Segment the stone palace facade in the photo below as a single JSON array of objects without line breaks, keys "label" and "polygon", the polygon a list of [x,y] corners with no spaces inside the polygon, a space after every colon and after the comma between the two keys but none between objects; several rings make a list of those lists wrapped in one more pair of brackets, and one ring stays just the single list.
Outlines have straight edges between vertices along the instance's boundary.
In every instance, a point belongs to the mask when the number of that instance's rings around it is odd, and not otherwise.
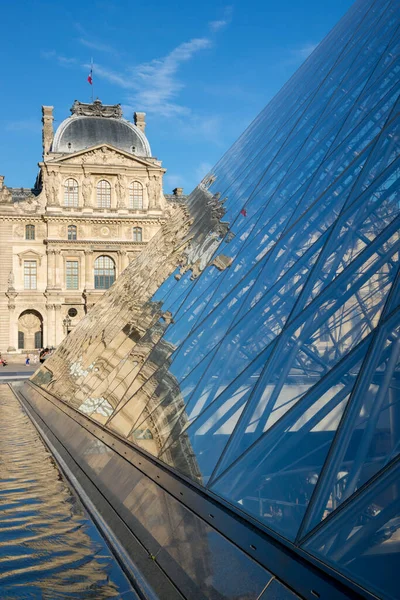
[{"label": "stone palace facade", "polygon": [[[119,105],[104,105],[98,99],[92,104],[74,103],[69,117],[53,133],[53,107],[42,106],[43,140],[43,160],[39,164],[40,171],[33,189],[9,188],[4,185],[4,175],[0,180],[0,351],[32,350],[44,346],[57,346],[61,341],[112,284],[117,277],[148,243],[166,220],[168,209],[162,186],[164,171],[160,161],[153,157],[145,133],[145,113],[134,113],[134,124],[124,119]],[[181,194],[179,187],[174,193]]]}]

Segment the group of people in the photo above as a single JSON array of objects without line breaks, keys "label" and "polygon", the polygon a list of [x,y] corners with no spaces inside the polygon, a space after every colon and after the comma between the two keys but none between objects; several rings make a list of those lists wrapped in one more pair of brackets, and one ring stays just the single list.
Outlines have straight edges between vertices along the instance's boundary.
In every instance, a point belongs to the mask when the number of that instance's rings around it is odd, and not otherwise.
[{"label": "group of people", "polygon": [[31,357],[31,355],[30,354],[26,354],[25,365],[29,366],[31,362],[36,364],[37,362],[44,363],[45,360],[52,354],[53,350],[53,348],[49,348],[47,347],[39,350],[39,355],[35,354]]},{"label": "group of people", "polygon": [[[53,353],[54,349],[53,347],[47,347],[39,350],[39,354],[35,353],[31,355],[27,352],[25,360],[25,365],[28,366],[32,363],[35,364],[39,363],[44,363],[47,358]],[[8,361],[4,358],[0,351],[0,365],[4,367],[8,365]]]}]

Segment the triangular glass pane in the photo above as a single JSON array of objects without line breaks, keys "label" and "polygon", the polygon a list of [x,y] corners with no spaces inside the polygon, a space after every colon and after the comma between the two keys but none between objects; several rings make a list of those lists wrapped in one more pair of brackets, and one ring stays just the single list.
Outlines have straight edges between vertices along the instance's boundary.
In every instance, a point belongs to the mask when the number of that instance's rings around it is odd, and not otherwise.
[{"label": "triangular glass pane", "polygon": [[400,530],[400,496],[399,492],[400,470],[400,463],[396,462],[391,468],[358,495],[343,509],[325,523],[303,546],[306,551],[358,583],[376,597],[394,600],[398,597],[398,581],[396,576],[400,555],[398,539]]},{"label": "triangular glass pane", "polygon": [[[225,473],[218,477],[218,472],[223,471],[223,463],[219,465],[216,482],[211,484],[211,490],[243,506],[266,525],[290,539],[295,539],[347,402],[355,383],[363,359],[368,349],[368,343],[364,343],[331,374],[307,394],[295,405],[291,402],[292,410],[285,409],[285,414],[262,438]],[[286,385],[288,396],[292,397],[298,393],[299,386],[294,381]],[[256,427],[254,422],[246,429],[245,436],[255,439]],[[294,392],[290,392],[289,387],[295,387]]]},{"label": "triangular glass pane", "polygon": [[[380,255],[376,253],[376,263],[369,258],[366,266],[351,283],[347,283],[338,292],[335,298],[331,295],[329,299],[313,312],[309,320],[305,319],[291,338],[284,340],[278,345],[255,395],[249,404],[238,428],[234,434],[224,459],[224,467],[228,466],[304,396],[308,389],[314,385],[323,377],[345,356],[371,332],[377,324],[396,273],[387,263],[380,264]],[[369,275],[364,283],[362,277],[365,272]],[[378,273],[374,268],[376,264],[380,266]]]},{"label": "triangular glass pane", "polygon": [[[200,404],[193,406],[188,416],[188,423],[183,427],[176,426],[160,457],[164,461],[189,477],[195,472],[197,481],[205,485],[209,479],[232,433],[268,357],[268,354],[264,354],[256,361],[221,394],[217,399],[202,410],[205,403],[202,397]],[[195,461],[196,468],[192,469]]]},{"label": "triangular glass pane", "polygon": [[371,350],[371,357],[365,368],[365,372],[352,401],[336,443],[338,449],[326,467],[326,475],[312,514],[308,519],[306,533],[340,506],[341,504],[400,453],[400,327],[396,327],[383,341],[379,338]]}]

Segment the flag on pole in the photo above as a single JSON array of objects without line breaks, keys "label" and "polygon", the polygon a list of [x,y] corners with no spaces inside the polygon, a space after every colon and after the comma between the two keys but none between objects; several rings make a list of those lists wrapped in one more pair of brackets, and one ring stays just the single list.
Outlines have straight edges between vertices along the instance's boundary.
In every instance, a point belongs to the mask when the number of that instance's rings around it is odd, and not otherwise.
[{"label": "flag on pole", "polygon": [[91,67],[90,72],[87,78],[88,83],[91,85],[93,85],[93,81],[92,77],[93,71],[93,67]]}]

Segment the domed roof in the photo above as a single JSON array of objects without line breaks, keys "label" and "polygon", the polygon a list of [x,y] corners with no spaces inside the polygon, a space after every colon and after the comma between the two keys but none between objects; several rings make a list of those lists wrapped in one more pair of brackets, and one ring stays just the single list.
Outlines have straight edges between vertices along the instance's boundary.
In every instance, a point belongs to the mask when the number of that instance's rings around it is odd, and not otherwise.
[{"label": "domed roof", "polygon": [[84,104],[76,101],[71,109],[72,115],[61,123],[55,134],[51,151],[58,153],[72,153],[101,144],[106,143],[126,152],[143,157],[151,157],[151,151],[147,138],[141,130],[132,123],[122,118],[122,111],[120,105],[104,105],[97,99],[93,104]]}]

